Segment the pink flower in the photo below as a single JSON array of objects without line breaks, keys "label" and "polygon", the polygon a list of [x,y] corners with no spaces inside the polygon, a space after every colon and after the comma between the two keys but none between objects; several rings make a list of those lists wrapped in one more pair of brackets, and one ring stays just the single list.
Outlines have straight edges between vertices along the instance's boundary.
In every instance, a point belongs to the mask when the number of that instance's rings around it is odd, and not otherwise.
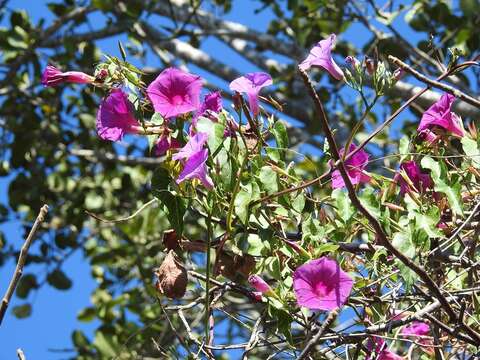
[{"label": "pink flower", "polygon": [[326,257],[322,257],[318,259],[311,260],[297,268],[293,275],[293,286],[298,305],[303,306],[313,310],[324,310],[328,311],[343,306],[347,299],[351,291],[353,284],[353,280],[347,273],[343,272],[335,260],[330,259]]},{"label": "pink flower", "polygon": [[[353,185],[361,183],[367,183],[370,181],[370,177],[363,171],[368,163],[368,155],[365,151],[361,150],[344,163],[348,176]],[[345,187],[344,181],[339,170],[335,170],[332,174],[332,187],[333,189]],[[350,149],[349,153],[353,152],[357,148],[353,143],[350,145]],[[340,156],[343,156],[344,150],[343,148],[340,152]]]},{"label": "pink flower", "polygon": [[137,133],[141,129],[138,122],[133,115],[133,107],[127,96],[122,90],[117,88],[112,90],[108,96],[104,98],[98,110],[96,123],[97,133],[103,140],[117,141],[121,140],[126,133]]},{"label": "pink flower", "polygon": [[272,85],[272,79],[270,75],[266,73],[262,72],[256,72],[254,73],[248,73],[243,76],[238,78],[234,80],[230,83],[230,89],[237,92],[242,93],[246,93],[248,97],[250,109],[255,117],[259,112],[258,99],[258,95],[261,89],[266,86]]},{"label": "pink flower", "polygon": [[367,347],[368,355],[364,360],[403,360],[403,358],[389,350],[388,349],[384,340],[377,337],[373,337],[373,340],[369,339],[366,346]]},{"label": "pink flower", "polygon": [[420,132],[427,129],[434,129],[436,125],[460,137],[464,136],[464,131],[461,125],[461,118],[456,114],[451,111],[452,105],[456,98],[451,94],[445,93],[441,98],[428,109],[423,115],[417,130]]},{"label": "pink flower", "polygon": [[250,275],[248,279],[249,284],[258,291],[263,294],[267,293],[273,290],[271,288],[260,276],[256,275]]},{"label": "pink flower", "polygon": [[343,72],[340,67],[336,64],[331,55],[331,51],[336,39],[336,34],[331,34],[328,38],[319,42],[311,49],[309,54],[305,60],[301,64],[300,62],[299,68],[303,71],[307,71],[310,67],[315,66],[321,67],[330,73],[331,76],[338,80],[342,80],[344,76]]},{"label": "pink flower", "polygon": [[434,132],[429,129],[426,129],[419,132],[419,136],[421,140],[424,140],[430,143],[431,144],[435,143],[439,138],[438,136],[433,133]]},{"label": "pink flower", "polygon": [[[401,332],[402,335],[412,337],[420,337],[429,336],[430,334],[430,329],[429,325],[423,322],[418,321],[414,321],[411,325],[407,326],[404,327]],[[429,346],[427,345],[432,345],[432,339],[426,338],[421,338],[418,342],[424,345]]]},{"label": "pink flower", "polygon": [[55,86],[65,82],[76,83],[92,83],[96,80],[94,77],[84,73],[75,71],[62,72],[54,66],[49,64],[45,69],[42,75],[41,82],[44,86]]},{"label": "pink flower", "polygon": [[400,173],[397,173],[393,180],[400,184],[400,192],[401,196],[410,190],[415,191],[422,193],[428,188],[432,188],[433,184],[430,175],[422,173],[418,165],[413,161],[408,161],[400,164],[400,170],[403,170],[415,188],[411,188],[411,185],[404,179]]},{"label": "pink flower", "polygon": [[155,153],[158,157],[163,155],[169,150],[182,147],[181,146],[181,145],[176,139],[171,137],[170,134],[165,133],[160,136],[155,145]]},{"label": "pink flower", "polygon": [[159,113],[165,118],[170,118],[197,110],[200,104],[200,93],[202,86],[202,79],[198,76],[187,73],[175,68],[167,68],[161,72],[155,80],[148,86],[147,91],[148,96],[153,105],[155,111]]},{"label": "pink flower", "polygon": [[208,158],[208,150],[203,148],[209,136],[206,133],[198,133],[190,138],[189,142],[176,154],[171,158],[174,160],[179,160],[183,159],[184,166],[182,171],[176,181],[179,184],[188,179],[198,179],[207,188],[213,188],[213,183],[211,179],[208,175],[206,161]]},{"label": "pink flower", "polygon": [[221,95],[219,91],[215,91],[210,93],[206,95],[203,102],[193,118],[191,123],[190,130],[190,135],[193,135],[195,127],[196,127],[199,117],[203,116],[207,117],[213,121],[218,121],[212,113],[220,113],[223,107],[222,104],[222,99]]}]

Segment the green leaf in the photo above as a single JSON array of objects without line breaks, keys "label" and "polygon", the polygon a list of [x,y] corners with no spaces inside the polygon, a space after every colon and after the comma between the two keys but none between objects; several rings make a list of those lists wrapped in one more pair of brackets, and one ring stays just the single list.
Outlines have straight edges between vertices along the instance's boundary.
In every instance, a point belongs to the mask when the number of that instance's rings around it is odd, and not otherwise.
[{"label": "green leaf", "polygon": [[164,119],[160,113],[156,112],[155,112],[152,116],[150,120],[153,123],[157,125],[162,125],[164,123]]},{"label": "green leaf", "polygon": [[96,313],[96,309],[92,307],[88,307],[83,309],[78,313],[77,318],[77,319],[83,322],[89,322],[95,319]]},{"label": "green leaf", "polygon": [[412,241],[410,232],[397,232],[394,236],[393,238],[392,245],[399,250],[406,256],[410,258],[413,258],[416,254],[415,247]]},{"label": "green leaf", "polygon": [[378,195],[373,188],[369,187],[368,187],[360,194],[359,199],[363,206],[373,215],[378,218],[381,218],[380,203],[378,197]]},{"label": "green leaf", "polygon": [[32,311],[31,305],[27,303],[28,304],[19,305],[12,308],[12,312],[16,318],[22,319],[30,316]]},{"label": "green leaf", "polygon": [[461,139],[462,146],[465,153],[470,159],[472,163],[472,165],[476,168],[480,168],[480,151],[479,151],[477,142],[474,140],[465,136]]},{"label": "green leaf", "polygon": [[[288,147],[288,136],[286,127],[284,123],[284,122],[279,120],[275,123],[273,128],[272,131],[276,141],[276,144],[277,148],[283,149],[287,149]],[[280,151],[281,156],[282,160],[285,156],[285,151]]]},{"label": "green leaf", "polygon": [[437,227],[437,225],[440,220],[440,214],[438,208],[432,208],[426,214],[422,214],[418,213],[415,214],[415,228],[423,230],[427,234],[429,238],[434,238],[441,237],[441,233]]},{"label": "green leaf", "polygon": [[167,210],[167,217],[171,225],[179,236],[183,233],[184,216],[186,211],[186,203],[184,199],[179,196],[174,194],[170,189],[170,185],[173,180],[171,178],[167,170],[163,168],[157,168],[154,172],[151,183],[153,193],[158,198],[160,202]]},{"label": "green leaf", "polygon": [[76,348],[84,348],[88,346],[89,344],[88,338],[86,337],[82,331],[78,330],[74,330],[71,335],[72,341]]},{"label": "green leaf", "polygon": [[156,143],[158,137],[159,136],[155,134],[153,135],[147,135],[148,144],[149,152],[150,153],[152,153],[152,149],[153,149]]},{"label": "green leaf", "polygon": [[121,348],[117,341],[115,341],[115,337],[100,331],[97,331],[95,335],[94,344],[101,354],[107,357],[111,358],[116,356],[116,349]]},{"label": "green leaf", "polygon": [[352,206],[349,198],[347,192],[340,189],[336,189],[332,191],[332,198],[336,200],[336,204],[338,212],[337,212],[340,216],[344,223],[348,222],[348,220],[352,217],[355,212],[355,210]]},{"label": "green leaf", "polygon": [[57,289],[62,290],[68,290],[72,286],[72,282],[61,269],[57,269],[47,275],[47,281],[49,284]]},{"label": "green leaf", "polygon": [[440,164],[431,158],[427,156],[422,159],[421,163],[422,167],[426,168],[431,170],[431,176],[433,180],[435,185],[434,190],[443,193],[447,196],[451,209],[455,213],[463,216],[463,212],[461,198],[461,184],[457,182],[453,184],[447,184],[444,180],[445,177],[442,176],[443,171],[442,170]]},{"label": "green leaf", "polygon": [[250,183],[242,187],[236,196],[234,203],[235,208],[235,212],[242,223],[247,224],[249,217],[249,204],[250,202],[259,198],[259,190],[258,185],[254,182],[255,183]]},{"label": "green leaf", "polygon": [[271,194],[277,192],[278,190],[278,186],[277,173],[269,166],[264,166],[260,169],[259,178],[267,194]]},{"label": "green leaf", "polygon": [[408,153],[409,153],[409,148],[410,144],[409,137],[405,136],[404,136],[400,139],[399,146],[399,152],[400,156],[399,163],[402,163],[405,158],[406,158]]},{"label": "green leaf", "polygon": [[32,289],[34,289],[38,288],[38,285],[37,280],[35,275],[31,274],[26,274],[22,276],[16,289],[16,296],[23,299],[27,298],[29,293]]},{"label": "green leaf", "polygon": [[325,230],[318,220],[309,216],[302,224],[302,240],[307,241],[319,243],[325,236]]},{"label": "green leaf", "polygon": [[223,143],[225,138],[224,136],[225,126],[219,123],[216,123],[205,117],[200,117],[197,124],[197,132],[203,132],[208,134],[208,139],[207,143],[209,148],[212,155],[216,155],[217,150],[221,147]]}]

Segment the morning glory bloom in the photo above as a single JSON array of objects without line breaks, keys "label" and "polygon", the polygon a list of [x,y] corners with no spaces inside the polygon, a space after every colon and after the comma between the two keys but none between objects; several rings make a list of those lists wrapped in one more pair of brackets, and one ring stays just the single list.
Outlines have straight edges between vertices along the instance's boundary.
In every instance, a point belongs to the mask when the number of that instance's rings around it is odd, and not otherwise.
[{"label": "morning glory bloom", "polygon": [[202,80],[199,76],[184,72],[176,68],[167,68],[161,72],[155,80],[148,86],[147,91],[148,96],[156,112],[160,113],[165,119],[172,118],[184,114],[195,111],[200,107],[200,94],[202,86]]},{"label": "morning glory bloom", "polygon": [[[362,149],[344,163],[345,168],[348,176],[352,184],[355,185],[361,183],[367,183],[370,181],[370,177],[364,171],[364,169],[368,163],[369,155],[363,150]],[[332,187],[333,189],[346,187],[344,181],[339,170],[338,169],[332,172]],[[357,147],[352,143],[350,146],[349,153],[353,152]],[[339,152],[342,157],[344,153],[344,148]]]},{"label": "morning glory bloom", "polygon": [[353,284],[353,279],[345,272],[340,267],[335,260],[330,259],[327,257],[322,257],[318,259],[311,260],[297,268],[293,275],[293,286],[298,305],[303,306],[312,310],[322,310],[329,311],[340,307],[344,305],[351,291]]},{"label": "morning glory bloom", "polygon": [[321,67],[327,71],[328,71],[331,76],[338,80],[342,80],[344,78],[344,74],[340,67],[336,64],[331,55],[331,51],[336,39],[336,34],[331,34],[328,38],[320,41],[311,49],[309,54],[305,60],[299,64],[299,68],[303,71],[307,70],[313,66]]},{"label": "morning glory bloom", "polygon": [[158,157],[163,155],[169,150],[182,147],[181,146],[181,145],[176,139],[172,137],[168,134],[165,133],[160,136],[155,145],[155,153]]},{"label": "morning glory bloom", "polygon": [[208,139],[208,134],[200,132],[190,138],[186,145],[177,153],[171,158],[174,160],[188,159],[196,153],[202,150],[204,146]]},{"label": "morning glory bloom", "polygon": [[188,179],[198,179],[207,188],[213,188],[213,183],[211,179],[208,175],[208,170],[206,164],[208,157],[208,150],[203,148],[208,138],[208,134],[204,133],[198,133],[189,139],[187,144],[177,153],[173,155],[172,160],[183,160],[184,166],[182,171],[176,181],[179,184]]},{"label": "morning glory bloom", "polygon": [[411,186],[402,176],[400,173],[397,173],[393,179],[400,185],[400,192],[401,196],[410,190],[415,191],[422,193],[428,188],[432,188],[433,184],[429,174],[422,173],[419,166],[413,161],[408,161],[400,164],[400,170],[403,170],[413,185],[414,189]]},{"label": "morning glory bloom", "polygon": [[451,108],[455,99],[453,95],[445,93],[440,99],[424,112],[417,130],[421,132],[428,129],[431,130],[437,126],[460,137],[464,136],[464,131],[462,125],[461,126],[462,120],[458,115],[451,111]]},{"label": "morning glory bloom", "polygon": [[265,294],[272,291],[271,287],[259,276],[257,275],[250,275],[248,279],[248,283],[259,292],[263,294]]},{"label": "morning glory bloom", "polygon": [[223,108],[221,95],[219,91],[215,91],[210,93],[206,95],[203,101],[195,115],[192,119],[190,129],[190,135],[193,135],[195,127],[196,127],[199,117],[203,116],[208,117],[211,121],[217,121],[213,113],[217,113],[221,112],[222,108]]},{"label": "morning glory bloom", "polygon": [[252,73],[248,73],[234,80],[230,84],[230,89],[239,93],[246,93],[248,97],[249,105],[250,109],[255,116],[257,116],[259,112],[258,97],[260,91],[263,87],[268,86],[273,84],[272,79],[270,75],[266,73],[262,72],[256,72]]},{"label": "morning glory bloom", "polygon": [[[408,326],[406,326],[402,329],[401,334],[405,336],[414,337],[418,337],[429,336],[430,334],[430,329],[429,325],[424,322],[416,321],[414,322]],[[421,338],[417,340],[418,342],[424,345],[431,345],[433,340],[425,338]]]},{"label": "morning glory bloom", "polygon": [[138,133],[141,127],[133,114],[133,106],[128,99],[127,94],[120,89],[116,88],[111,91],[103,100],[98,110],[96,122],[97,134],[104,140],[117,141],[121,140],[126,133]]},{"label": "morning glory bloom", "polygon": [[49,86],[53,87],[65,82],[76,83],[92,83],[95,81],[95,77],[94,77],[82,72],[74,71],[63,72],[54,66],[49,64],[45,69],[42,75],[41,82],[44,86]]},{"label": "morning glory bloom", "polygon": [[385,342],[382,338],[374,337],[373,336],[373,340],[369,339],[366,346],[368,353],[368,355],[364,360],[403,360],[403,357],[400,356],[389,350]]}]

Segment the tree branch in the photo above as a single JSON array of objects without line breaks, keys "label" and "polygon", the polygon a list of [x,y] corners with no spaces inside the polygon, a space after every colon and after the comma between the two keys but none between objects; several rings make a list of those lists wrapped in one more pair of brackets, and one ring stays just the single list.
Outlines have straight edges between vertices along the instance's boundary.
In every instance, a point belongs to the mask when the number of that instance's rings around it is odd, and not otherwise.
[{"label": "tree branch", "polygon": [[48,206],[44,205],[40,210],[38,215],[21,249],[17,263],[16,267],[11,280],[0,306],[0,326],[2,322],[12,296],[15,290],[22,275],[28,251],[34,239],[36,233],[39,226],[43,221],[48,212]]}]

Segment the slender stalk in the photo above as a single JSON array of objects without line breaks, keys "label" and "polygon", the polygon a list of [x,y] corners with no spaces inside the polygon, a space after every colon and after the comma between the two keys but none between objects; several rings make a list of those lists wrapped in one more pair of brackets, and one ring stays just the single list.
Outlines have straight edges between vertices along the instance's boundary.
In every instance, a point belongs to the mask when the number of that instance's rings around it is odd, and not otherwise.
[{"label": "slender stalk", "polygon": [[9,285],[2,301],[0,305],[0,326],[2,322],[12,296],[17,286],[22,275],[28,252],[29,249],[33,241],[38,228],[40,224],[44,221],[45,217],[48,212],[48,206],[44,205],[40,210],[23,246],[22,246],[15,270]]},{"label": "slender stalk", "polygon": [[399,59],[389,54],[388,59],[403,70],[411,74],[420,81],[429,85],[436,88],[443,90],[468,103],[476,107],[480,108],[480,101],[461,91],[451,86],[429,78],[414,69]]},{"label": "slender stalk", "polygon": [[210,270],[211,254],[210,256],[211,248],[211,240],[213,235],[212,222],[212,209],[209,213],[207,220],[207,241],[206,264],[206,268],[205,299],[205,336],[206,340],[205,343],[209,345],[210,331],[210,326],[209,322],[210,314]]}]

